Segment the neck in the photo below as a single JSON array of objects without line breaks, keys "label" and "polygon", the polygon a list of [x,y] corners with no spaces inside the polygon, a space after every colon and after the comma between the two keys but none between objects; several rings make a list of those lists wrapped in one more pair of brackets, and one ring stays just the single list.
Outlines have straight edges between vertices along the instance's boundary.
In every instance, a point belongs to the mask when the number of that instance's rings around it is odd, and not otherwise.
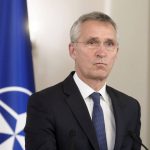
[{"label": "neck", "polygon": [[79,74],[77,72],[78,77],[85,83],[93,89],[93,90],[98,91],[105,85],[106,81],[107,80],[93,79],[89,78],[85,78]]}]

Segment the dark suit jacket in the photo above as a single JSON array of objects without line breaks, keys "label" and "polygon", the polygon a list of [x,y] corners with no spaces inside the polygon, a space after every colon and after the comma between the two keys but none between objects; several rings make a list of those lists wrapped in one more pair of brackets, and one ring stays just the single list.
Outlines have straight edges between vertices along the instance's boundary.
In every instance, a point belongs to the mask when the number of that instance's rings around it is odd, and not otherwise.
[{"label": "dark suit jacket", "polygon": [[[95,132],[94,128],[92,124],[90,116],[85,103],[80,93],[78,88],[73,79],[73,73],[71,73],[64,81],[54,86],[33,94],[30,98],[28,106],[26,128],[25,126],[26,140],[26,150],[99,150]],[[111,98],[113,107],[116,124],[116,137],[115,146],[114,150],[139,150],[140,148],[137,142],[132,139],[129,133],[131,131],[139,136],[141,123],[140,122],[140,107],[138,101],[108,86],[107,87],[107,92]]]}]

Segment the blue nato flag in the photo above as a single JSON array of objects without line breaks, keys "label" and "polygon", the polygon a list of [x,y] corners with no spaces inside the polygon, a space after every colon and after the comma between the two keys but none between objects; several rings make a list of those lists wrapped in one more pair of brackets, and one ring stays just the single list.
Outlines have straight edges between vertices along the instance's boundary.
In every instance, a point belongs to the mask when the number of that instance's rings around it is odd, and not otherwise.
[{"label": "blue nato flag", "polygon": [[29,34],[26,29],[27,21],[28,20],[27,13],[27,4],[26,0],[0,0],[0,150],[24,150],[25,148],[24,132],[23,131],[25,125],[26,117],[26,111],[28,99],[31,94],[35,91],[34,86],[33,70],[31,50],[31,44]]}]

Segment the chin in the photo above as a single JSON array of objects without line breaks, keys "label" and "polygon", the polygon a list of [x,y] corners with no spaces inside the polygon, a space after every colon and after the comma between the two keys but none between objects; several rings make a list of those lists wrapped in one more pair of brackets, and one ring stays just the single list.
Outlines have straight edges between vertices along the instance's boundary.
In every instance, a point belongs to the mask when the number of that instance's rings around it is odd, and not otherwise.
[{"label": "chin", "polygon": [[106,80],[108,78],[105,76],[100,76],[96,78],[97,80],[102,81]]},{"label": "chin", "polygon": [[108,74],[105,70],[102,70],[95,72],[95,77],[101,78],[105,78],[109,75]]}]

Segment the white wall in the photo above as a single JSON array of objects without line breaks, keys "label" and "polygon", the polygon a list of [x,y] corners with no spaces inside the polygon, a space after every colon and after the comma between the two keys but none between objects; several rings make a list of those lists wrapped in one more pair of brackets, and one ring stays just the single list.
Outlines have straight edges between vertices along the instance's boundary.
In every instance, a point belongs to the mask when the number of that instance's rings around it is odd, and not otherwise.
[{"label": "white wall", "polygon": [[150,141],[148,140],[150,137],[150,131],[148,127],[150,123],[148,116],[149,113],[148,106],[150,106],[149,98],[150,98],[149,90],[150,84],[149,86],[150,81],[149,80],[150,70],[148,67],[150,63],[149,52],[150,45],[149,44],[150,36],[150,32],[149,28],[150,24],[150,13],[149,11],[150,7],[149,0],[80,0],[54,0],[56,1],[48,0],[28,0],[29,18],[31,37],[33,44],[33,54],[34,66],[35,74],[36,86],[37,91],[52,85],[64,79],[70,72],[73,68],[73,62],[69,56],[68,51],[69,35],[69,31],[72,24],[81,14],[89,12],[94,10],[98,10],[103,11],[111,15],[113,19],[117,22],[119,28],[120,44],[119,56],[108,82],[111,85],[138,99],[142,107],[142,137],[143,141],[146,145],[150,147]]}]

